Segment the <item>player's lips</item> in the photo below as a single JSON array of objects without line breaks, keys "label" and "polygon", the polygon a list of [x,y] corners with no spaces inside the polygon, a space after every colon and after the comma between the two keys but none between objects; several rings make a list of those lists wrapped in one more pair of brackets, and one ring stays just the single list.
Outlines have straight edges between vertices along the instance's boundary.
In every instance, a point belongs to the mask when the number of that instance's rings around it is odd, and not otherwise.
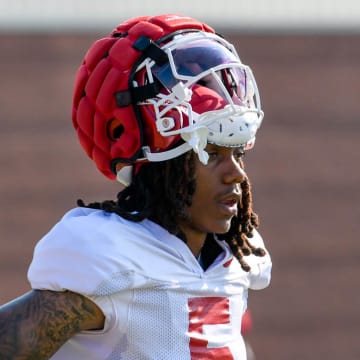
[{"label": "player's lips", "polygon": [[227,194],[220,197],[218,201],[219,206],[222,212],[223,212],[227,215],[235,216],[237,214],[238,208],[238,204],[240,200],[241,194],[237,192],[232,192]]}]

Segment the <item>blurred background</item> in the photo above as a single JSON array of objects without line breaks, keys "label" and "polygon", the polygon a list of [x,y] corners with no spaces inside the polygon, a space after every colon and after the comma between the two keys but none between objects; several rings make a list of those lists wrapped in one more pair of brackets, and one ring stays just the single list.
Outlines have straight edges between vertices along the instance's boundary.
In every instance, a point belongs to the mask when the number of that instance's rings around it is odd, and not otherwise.
[{"label": "blurred background", "polygon": [[360,197],[359,143],[360,77],[360,4],[357,0],[297,1],[275,0],[224,0],[220,2],[205,0],[175,2],[155,0],[150,1],[94,0],[0,0],[0,305],[29,290],[26,274],[35,244],[79,198],[89,201],[114,198],[120,186],[103,178],[79,146],[71,124],[71,102],[74,77],[88,47],[98,38],[106,35],[119,23],[132,16],[166,13],[180,13],[201,19],[214,27],[235,45],[243,62],[252,67],[260,89],[265,117],[255,148],[246,155],[247,170],[253,185],[255,208],[261,219],[261,232],[272,254],[274,264],[272,284],[267,290],[250,293],[249,306],[253,316],[253,331],[249,338],[259,360],[360,360],[360,346],[358,338],[360,330],[360,258],[359,233]]}]

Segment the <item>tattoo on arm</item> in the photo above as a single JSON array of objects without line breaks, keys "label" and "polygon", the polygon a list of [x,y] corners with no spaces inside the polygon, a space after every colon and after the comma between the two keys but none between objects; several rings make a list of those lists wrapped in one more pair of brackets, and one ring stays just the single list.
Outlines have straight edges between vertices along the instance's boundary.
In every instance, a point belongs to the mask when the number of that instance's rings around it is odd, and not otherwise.
[{"label": "tattoo on arm", "polygon": [[0,308],[0,358],[4,360],[18,360],[22,359],[33,360],[38,360],[49,359],[66,341],[77,333],[83,330],[98,329],[102,328],[104,323],[104,315],[95,303],[81,295],[69,291],[63,292],[57,292],[41,290],[34,290],[18,298]]}]

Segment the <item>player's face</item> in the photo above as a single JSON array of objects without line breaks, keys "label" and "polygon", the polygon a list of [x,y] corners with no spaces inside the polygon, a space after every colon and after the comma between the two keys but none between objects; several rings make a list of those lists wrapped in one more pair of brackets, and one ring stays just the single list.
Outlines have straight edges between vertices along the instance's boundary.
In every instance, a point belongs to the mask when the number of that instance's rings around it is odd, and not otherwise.
[{"label": "player's face", "polygon": [[208,144],[206,150],[209,155],[209,160],[207,165],[203,165],[200,161],[196,160],[196,188],[192,204],[188,209],[190,220],[181,226],[187,237],[190,235],[205,237],[207,233],[224,233],[229,230],[232,217],[237,215],[238,205],[241,198],[241,189],[240,184],[246,177],[241,160],[244,151],[240,148],[221,147],[216,145]]}]

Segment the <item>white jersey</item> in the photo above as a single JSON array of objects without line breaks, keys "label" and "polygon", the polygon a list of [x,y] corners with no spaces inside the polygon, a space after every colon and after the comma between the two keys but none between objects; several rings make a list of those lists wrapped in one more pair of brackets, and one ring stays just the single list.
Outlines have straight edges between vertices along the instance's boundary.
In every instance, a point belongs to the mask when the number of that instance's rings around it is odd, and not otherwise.
[{"label": "white jersey", "polygon": [[[37,244],[28,274],[32,288],[59,291],[69,290],[90,297],[101,309],[105,316],[104,330],[81,332],[66,342],[51,359],[56,360],[165,360],[246,359],[244,343],[240,332],[242,315],[246,308],[248,288],[259,289],[266,287],[270,282],[271,261],[269,255],[262,257],[248,256],[247,261],[252,268],[250,273],[244,272],[224,241],[218,241],[223,251],[205,272],[185,243],[148,219],[138,223],[125,220],[117,215],[86,208],[76,208],[67,213],[61,221]],[[257,232],[251,242],[259,246],[264,246],[260,236]]]}]

